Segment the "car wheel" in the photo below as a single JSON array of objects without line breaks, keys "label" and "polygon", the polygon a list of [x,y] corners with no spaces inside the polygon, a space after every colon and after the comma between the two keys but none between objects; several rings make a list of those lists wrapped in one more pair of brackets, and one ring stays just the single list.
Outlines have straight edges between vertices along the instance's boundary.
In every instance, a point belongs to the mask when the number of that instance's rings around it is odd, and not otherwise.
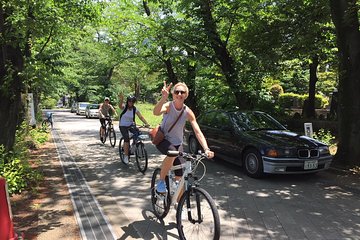
[{"label": "car wheel", "polygon": [[199,149],[199,147],[197,141],[195,137],[191,136],[189,139],[188,148],[189,148],[189,152],[193,154],[197,154]]},{"label": "car wheel", "polygon": [[259,178],[263,176],[264,175],[263,168],[263,164],[262,159],[259,152],[255,149],[249,149],[245,152],[244,157],[244,165],[247,175],[253,178]]}]

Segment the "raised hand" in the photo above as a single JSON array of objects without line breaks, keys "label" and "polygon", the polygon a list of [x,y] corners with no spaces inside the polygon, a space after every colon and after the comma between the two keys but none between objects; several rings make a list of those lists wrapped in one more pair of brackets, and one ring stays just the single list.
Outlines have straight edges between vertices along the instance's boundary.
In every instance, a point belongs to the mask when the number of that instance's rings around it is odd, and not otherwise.
[{"label": "raised hand", "polygon": [[172,87],[172,83],[171,82],[168,86],[166,83],[166,81],[164,81],[164,85],[161,92],[162,93],[162,97],[167,99],[171,88]]}]

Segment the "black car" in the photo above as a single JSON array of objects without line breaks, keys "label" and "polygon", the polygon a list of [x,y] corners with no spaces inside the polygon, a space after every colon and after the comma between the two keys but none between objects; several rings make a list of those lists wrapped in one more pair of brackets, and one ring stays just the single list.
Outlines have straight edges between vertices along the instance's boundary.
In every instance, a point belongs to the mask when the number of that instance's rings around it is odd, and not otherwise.
[{"label": "black car", "polygon": [[[222,159],[244,167],[247,174],[252,177],[260,177],[266,173],[294,174],[303,173],[314,173],[329,168],[332,160],[332,156],[327,145],[315,139],[289,131],[289,130],[268,114],[260,111],[209,111],[199,116],[197,120],[211,150],[215,152],[215,156]],[[185,136],[187,142],[191,153],[197,153],[201,148],[194,134],[190,125],[186,125]]]}]

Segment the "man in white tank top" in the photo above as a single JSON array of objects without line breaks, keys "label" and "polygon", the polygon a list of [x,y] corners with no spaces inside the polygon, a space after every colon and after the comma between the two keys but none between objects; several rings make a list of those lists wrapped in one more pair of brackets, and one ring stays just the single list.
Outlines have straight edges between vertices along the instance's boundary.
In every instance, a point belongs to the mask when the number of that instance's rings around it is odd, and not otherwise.
[{"label": "man in white tank top", "polygon": [[[175,85],[172,90],[173,101],[167,101],[172,84],[171,82],[168,86],[164,80],[164,86],[161,92],[162,96],[158,103],[154,106],[153,114],[157,116],[162,114],[164,115],[161,127],[165,134],[165,138],[161,143],[156,146],[161,153],[166,155],[168,150],[174,150],[183,151],[182,146],[185,122],[188,121],[190,122],[197,138],[200,144],[209,158],[214,158],[214,153],[209,148],[205,138],[196,120],[195,115],[191,109],[184,104],[185,99],[188,97],[189,91],[187,85],[184,83],[180,82]],[[168,191],[166,190],[165,177],[173,164],[176,157],[166,156],[162,164],[160,175],[160,179],[157,185],[157,191],[162,193]],[[182,114],[170,132],[168,131],[180,114]],[[183,171],[175,172],[175,176],[181,177]]]}]

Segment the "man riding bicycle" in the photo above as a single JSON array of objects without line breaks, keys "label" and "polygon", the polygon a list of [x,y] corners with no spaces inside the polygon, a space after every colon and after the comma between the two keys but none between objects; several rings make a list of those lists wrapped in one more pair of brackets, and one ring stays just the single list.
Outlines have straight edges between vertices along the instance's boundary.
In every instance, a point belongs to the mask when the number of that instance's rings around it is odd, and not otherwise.
[{"label": "man riding bicycle", "polygon": [[104,101],[99,107],[99,118],[101,125],[101,136],[102,140],[105,133],[106,122],[106,118],[110,116],[110,112],[109,114],[110,108],[113,114],[114,112],[115,116],[117,115],[115,110],[113,106],[110,104],[110,100],[109,97],[105,97]]}]

